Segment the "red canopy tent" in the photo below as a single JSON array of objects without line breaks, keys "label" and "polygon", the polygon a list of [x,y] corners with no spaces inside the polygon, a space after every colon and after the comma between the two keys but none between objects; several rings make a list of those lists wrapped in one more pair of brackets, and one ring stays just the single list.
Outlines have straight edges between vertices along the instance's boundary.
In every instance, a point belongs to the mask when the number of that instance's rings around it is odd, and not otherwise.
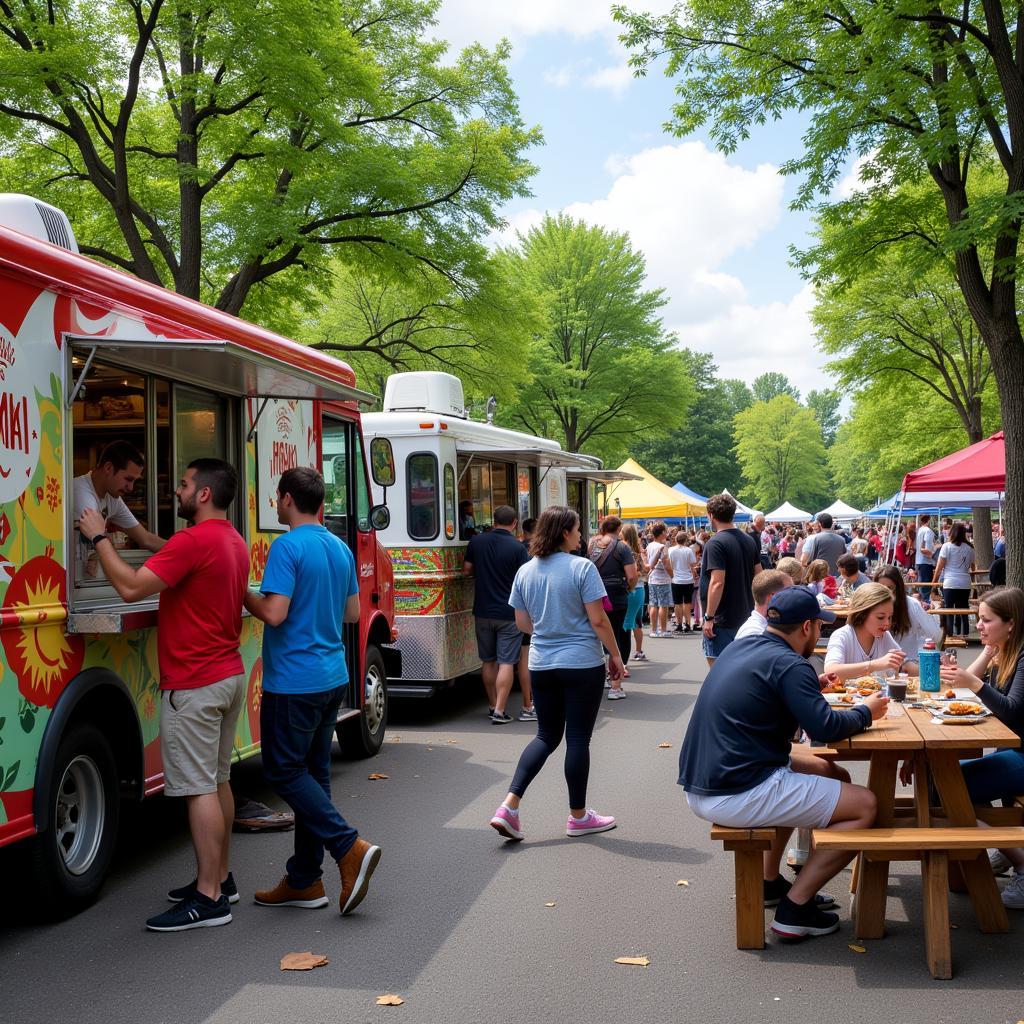
[{"label": "red canopy tent", "polygon": [[901,491],[915,503],[939,504],[953,498],[958,505],[977,506],[987,505],[991,507],[1001,502],[1005,488],[1005,449],[1003,432],[999,433],[905,475]]}]

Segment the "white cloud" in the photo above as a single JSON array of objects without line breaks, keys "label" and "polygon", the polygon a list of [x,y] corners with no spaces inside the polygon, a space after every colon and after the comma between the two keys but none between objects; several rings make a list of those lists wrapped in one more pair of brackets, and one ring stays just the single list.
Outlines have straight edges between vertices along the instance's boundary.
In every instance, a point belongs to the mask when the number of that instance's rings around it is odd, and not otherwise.
[{"label": "white cloud", "polygon": [[573,82],[576,76],[577,66],[573,64],[569,64],[556,68],[550,68],[543,73],[544,82],[557,88],[565,88]]},{"label": "white cloud", "polygon": [[625,64],[604,67],[585,77],[585,84],[593,88],[602,89],[607,89],[617,95],[623,93],[633,81],[634,77],[632,69]]}]

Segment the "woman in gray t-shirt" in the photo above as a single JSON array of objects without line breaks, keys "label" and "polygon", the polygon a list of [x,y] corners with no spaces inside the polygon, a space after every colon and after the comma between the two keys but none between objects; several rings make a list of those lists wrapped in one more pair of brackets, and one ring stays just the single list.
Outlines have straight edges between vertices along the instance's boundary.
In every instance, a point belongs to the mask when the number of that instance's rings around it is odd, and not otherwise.
[{"label": "woman in gray t-shirt", "polygon": [[[966,524],[958,520],[952,526],[949,539],[940,549],[936,565],[935,578],[942,581],[943,604],[947,608],[969,608],[969,600],[972,582],[971,572],[975,565],[975,551],[966,539]],[[967,615],[951,616],[949,631],[954,635],[968,636],[970,630],[970,620]]]},{"label": "woman in gray t-shirt", "polygon": [[523,840],[518,806],[527,788],[565,736],[566,742],[565,768],[570,812],[565,832],[571,837],[606,831],[616,826],[614,817],[599,815],[585,806],[589,769],[589,744],[602,699],[605,670],[602,642],[610,653],[608,667],[613,681],[621,678],[623,666],[604,605],[606,591],[597,568],[591,560],[574,556],[580,542],[579,518],[573,509],[551,506],[538,519],[531,543],[532,559],[518,570],[509,599],[520,630],[531,635],[529,665],[539,732],[522,753],[508,795],[492,817],[489,825],[508,840]]}]

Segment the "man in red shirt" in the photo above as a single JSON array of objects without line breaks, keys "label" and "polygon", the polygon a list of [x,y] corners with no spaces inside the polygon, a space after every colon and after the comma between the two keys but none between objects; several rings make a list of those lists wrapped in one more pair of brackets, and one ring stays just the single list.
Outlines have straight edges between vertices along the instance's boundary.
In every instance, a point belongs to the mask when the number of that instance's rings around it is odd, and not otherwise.
[{"label": "man in red shirt", "polygon": [[228,924],[232,918],[229,904],[240,898],[227,865],[234,804],[228,780],[237,719],[245,700],[246,681],[239,646],[242,606],[248,583],[249,559],[247,545],[228,520],[227,511],[237,492],[237,474],[233,466],[219,459],[203,458],[190,463],[176,490],[179,516],[193,524],[171,538],[137,570],[121,559],[106,534],[102,515],[87,508],[80,515],[80,531],[94,546],[106,577],[125,601],[134,602],[159,593],[158,657],[163,695],[160,728],[166,795],[186,798],[198,873],[193,883],[167,893],[175,907],[146,921],[150,931],[177,931]]}]

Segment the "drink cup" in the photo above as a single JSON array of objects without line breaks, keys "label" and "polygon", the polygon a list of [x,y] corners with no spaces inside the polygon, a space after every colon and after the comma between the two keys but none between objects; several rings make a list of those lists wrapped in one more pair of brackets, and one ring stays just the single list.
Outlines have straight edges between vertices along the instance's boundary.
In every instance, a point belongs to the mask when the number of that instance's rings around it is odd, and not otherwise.
[{"label": "drink cup", "polygon": [[887,694],[889,698],[896,702],[900,703],[904,702],[907,694],[907,683],[905,679],[903,680],[892,679],[887,682]]}]

